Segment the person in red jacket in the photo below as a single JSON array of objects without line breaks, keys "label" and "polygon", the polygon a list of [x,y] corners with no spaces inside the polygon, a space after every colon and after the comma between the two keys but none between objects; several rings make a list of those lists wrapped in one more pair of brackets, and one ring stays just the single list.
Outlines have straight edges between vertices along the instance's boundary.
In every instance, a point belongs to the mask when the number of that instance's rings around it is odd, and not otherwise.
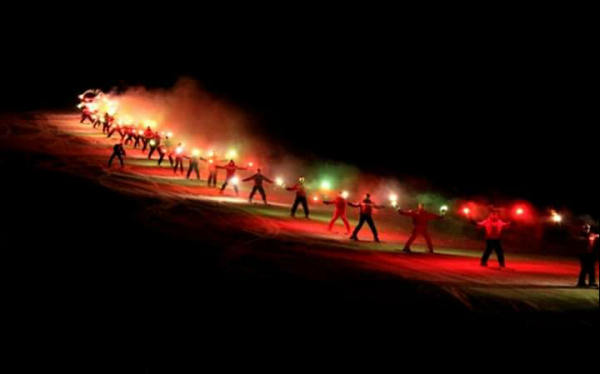
[{"label": "person in red jacket", "polygon": [[113,125],[115,121],[115,118],[108,113],[105,113],[103,124],[103,132],[104,134],[108,134],[110,131],[110,129]]},{"label": "person in red jacket", "polygon": [[235,183],[234,179],[238,170],[248,170],[245,168],[239,167],[236,165],[234,160],[231,160],[228,165],[224,166],[217,166],[217,169],[222,169],[226,170],[226,180],[222,186],[220,193],[223,194],[229,183],[232,183],[237,196],[239,196],[239,189],[237,183]]},{"label": "person in red jacket", "polygon": [[501,268],[505,268],[505,258],[501,242],[502,233],[504,229],[510,226],[511,222],[505,222],[500,219],[499,210],[493,209],[488,219],[481,222],[477,222],[471,218],[472,223],[477,226],[485,229],[486,235],[486,241],[487,243],[485,252],[481,260],[481,267],[487,267],[489,258],[493,251],[495,251]]},{"label": "person in red jacket", "polygon": [[328,229],[331,232],[336,222],[340,219],[342,220],[345,226],[346,230],[346,235],[350,235],[351,229],[349,222],[347,218],[347,207],[348,203],[345,196],[343,192],[340,192],[337,198],[333,201],[324,201],[324,205],[334,205],[335,207],[333,218],[330,222]]},{"label": "person in red jacket", "polygon": [[310,215],[310,212],[308,204],[306,188],[305,183],[305,177],[300,177],[298,183],[292,187],[286,187],[286,191],[296,191],[296,199],[292,207],[291,216],[295,217],[298,208],[300,204],[302,204],[306,219],[309,219]]},{"label": "person in red jacket", "polygon": [[267,198],[266,193],[263,186],[264,182],[268,183],[273,184],[274,182],[263,175],[261,169],[257,169],[257,174],[249,178],[243,180],[243,182],[247,182],[254,181],[255,185],[249,197],[249,203],[252,203],[254,196],[258,191],[261,195],[265,205],[267,204]]},{"label": "person in red jacket", "polygon": [[143,141],[143,145],[142,152],[145,153],[148,148],[149,143],[154,139],[155,135],[150,126],[148,126],[144,133],[142,141]]},{"label": "person in red jacket", "polygon": [[365,199],[360,203],[349,203],[350,206],[356,208],[360,208],[360,219],[359,223],[350,239],[353,240],[358,241],[358,234],[366,222],[368,224],[373,234],[375,242],[380,243],[378,232],[376,227],[372,216],[374,209],[384,209],[385,207],[377,205],[371,199],[371,195],[366,193]]},{"label": "person in red jacket", "polygon": [[411,253],[411,246],[420,234],[426,239],[428,249],[428,253],[434,254],[434,249],[431,238],[428,232],[428,225],[429,221],[443,219],[444,217],[439,215],[427,212],[424,204],[419,204],[417,211],[405,211],[401,209],[397,209],[400,215],[411,217],[413,220],[414,228],[411,236],[405,245],[403,252],[407,253]]},{"label": "person in red jacket", "polygon": [[93,116],[96,113],[87,107],[89,106],[84,106],[83,108],[82,115],[80,123],[84,123],[87,118],[93,125],[95,123]]},{"label": "person in red jacket", "polygon": [[217,155],[216,157],[213,152],[207,159],[201,157],[201,161],[208,163],[209,176],[208,183],[208,187],[216,188],[218,180],[218,164],[226,162],[229,160],[217,160]]},{"label": "person in red jacket", "polygon": [[[598,284],[596,282],[596,260],[598,257],[598,234],[592,232],[590,224],[585,224],[581,234],[581,238],[583,242],[580,246],[579,256],[580,258],[581,268],[579,278],[577,285],[578,288],[598,288]],[[585,282],[589,279],[589,283]]]}]

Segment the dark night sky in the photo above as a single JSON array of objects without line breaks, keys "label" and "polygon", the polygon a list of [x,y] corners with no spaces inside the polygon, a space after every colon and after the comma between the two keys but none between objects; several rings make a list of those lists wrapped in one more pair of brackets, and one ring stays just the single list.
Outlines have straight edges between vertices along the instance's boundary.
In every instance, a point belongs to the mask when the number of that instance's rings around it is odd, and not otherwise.
[{"label": "dark night sky", "polygon": [[71,108],[73,97],[90,87],[110,88],[120,84],[141,84],[152,87],[169,87],[181,76],[191,76],[199,80],[208,90],[241,106],[257,115],[265,132],[299,155],[306,153],[359,165],[367,171],[423,177],[442,189],[465,195],[501,192],[514,197],[532,200],[542,206],[565,206],[598,215],[597,184],[591,175],[592,163],[596,156],[596,140],[592,138],[594,119],[589,114],[593,102],[587,90],[590,83],[580,46],[565,38],[535,34],[483,35],[473,32],[468,36],[442,34],[423,39],[317,37],[285,39],[265,44],[263,39],[237,39],[235,43],[169,37],[134,39],[124,37],[103,55],[99,46],[93,54],[79,48],[80,44],[67,33],[35,40],[36,45],[14,42],[7,48],[12,59],[3,62],[2,111],[28,110],[39,108]]}]

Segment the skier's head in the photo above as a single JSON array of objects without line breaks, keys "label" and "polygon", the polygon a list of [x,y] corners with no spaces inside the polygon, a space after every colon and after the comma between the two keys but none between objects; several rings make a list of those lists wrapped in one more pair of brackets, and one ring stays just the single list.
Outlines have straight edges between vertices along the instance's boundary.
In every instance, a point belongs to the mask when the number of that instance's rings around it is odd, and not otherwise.
[{"label": "skier's head", "polygon": [[235,165],[235,161],[234,160],[230,160],[229,164],[230,166],[234,166]]},{"label": "skier's head", "polygon": [[257,168],[257,173],[260,174],[262,174],[262,170],[259,168],[258,170]]},{"label": "skier's head", "polygon": [[370,201],[371,199],[371,195],[372,194],[368,193],[366,194],[365,195],[365,201]]},{"label": "skier's head", "polygon": [[306,183],[305,182],[305,177],[303,176],[302,175],[299,179],[299,183],[302,184]]},{"label": "skier's head", "polygon": [[418,206],[418,210],[420,211],[424,211],[425,209],[425,204],[421,203],[419,203]]}]

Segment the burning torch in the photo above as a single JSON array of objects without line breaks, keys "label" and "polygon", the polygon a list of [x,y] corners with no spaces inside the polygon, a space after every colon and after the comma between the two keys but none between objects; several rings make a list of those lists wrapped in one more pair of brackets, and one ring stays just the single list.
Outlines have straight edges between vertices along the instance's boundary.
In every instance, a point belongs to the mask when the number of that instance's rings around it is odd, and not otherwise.
[{"label": "burning torch", "polygon": [[553,210],[552,212],[551,210],[551,221],[557,224],[558,224],[562,223],[563,219],[563,217],[557,212]]},{"label": "burning torch", "polygon": [[393,206],[391,207],[398,208],[398,195],[392,193],[391,195],[390,193],[389,200],[391,204]]}]

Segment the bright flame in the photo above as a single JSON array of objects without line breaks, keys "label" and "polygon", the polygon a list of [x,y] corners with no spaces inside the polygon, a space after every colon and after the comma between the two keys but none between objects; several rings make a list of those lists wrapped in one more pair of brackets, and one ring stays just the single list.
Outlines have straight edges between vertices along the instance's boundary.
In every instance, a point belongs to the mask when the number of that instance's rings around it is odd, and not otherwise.
[{"label": "bright flame", "polygon": [[317,196],[316,196],[312,199],[316,202],[320,201],[319,200],[319,197]]},{"label": "bright flame", "polygon": [[348,191],[343,191],[341,196],[345,199],[348,199],[350,195]]},{"label": "bright flame", "polygon": [[552,212],[552,216],[551,218],[553,222],[557,223],[561,223],[563,221],[563,217],[559,214],[556,212]]},{"label": "bright flame", "polygon": [[183,153],[183,148],[184,150],[183,146],[178,147],[176,148],[176,152],[179,156],[180,155]]},{"label": "bright flame", "polygon": [[197,157],[200,156],[201,152],[199,149],[194,149],[192,152],[193,156]]},{"label": "bright flame", "polygon": [[238,177],[234,177],[231,179],[231,183],[234,185],[239,185],[240,181]]},{"label": "bright flame", "polygon": [[463,211],[464,214],[468,216],[469,214],[470,216],[471,210],[468,208],[464,208]]},{"label": "bright flame", "polygon": [[155,140],[151,140],[150,143],[150,144],[153,148],[156,144],[156,141]]},{"label": "bright flame", "polygon": [[210,157],[214,157],[215,155],[214,151],[210,150],[212,151],[209,151],[208,156]]},{"label": "bright flame", "polygon": [[169,132],[165,135],[170,138],[173,136],[173,133]]},{"label": "bright flame", "polygon": [[276,185],[280,187],[281,187],[284,185],[284,181],[283,178],[279,177],[277,178],[276,179]]},{"label": "bright flame", "polygon": [[230,159],[235,159],[239,156],[238,155],[236,150],[230,150],[227,154],[227,158]]},{"label": "bright flame", "polygon": [[157,126],[157,122],[152,120],[146,119],[143,123],[145,127],[156,128]]},{"label": "bright flame", "polygon": [[253,167],[255,165],[251,162],[249,163],[248,164],[249,167]]},{"label": "bright flame", "polygon": [[525,212],[523,208],[519,208],[516,210],[516,214],[519,215],[523,215]]},{"label": "bright flame", "polygon": [[440,208],[440,212],[444,214],[448,212],[449,208],[447,205],[445,205]]}]

